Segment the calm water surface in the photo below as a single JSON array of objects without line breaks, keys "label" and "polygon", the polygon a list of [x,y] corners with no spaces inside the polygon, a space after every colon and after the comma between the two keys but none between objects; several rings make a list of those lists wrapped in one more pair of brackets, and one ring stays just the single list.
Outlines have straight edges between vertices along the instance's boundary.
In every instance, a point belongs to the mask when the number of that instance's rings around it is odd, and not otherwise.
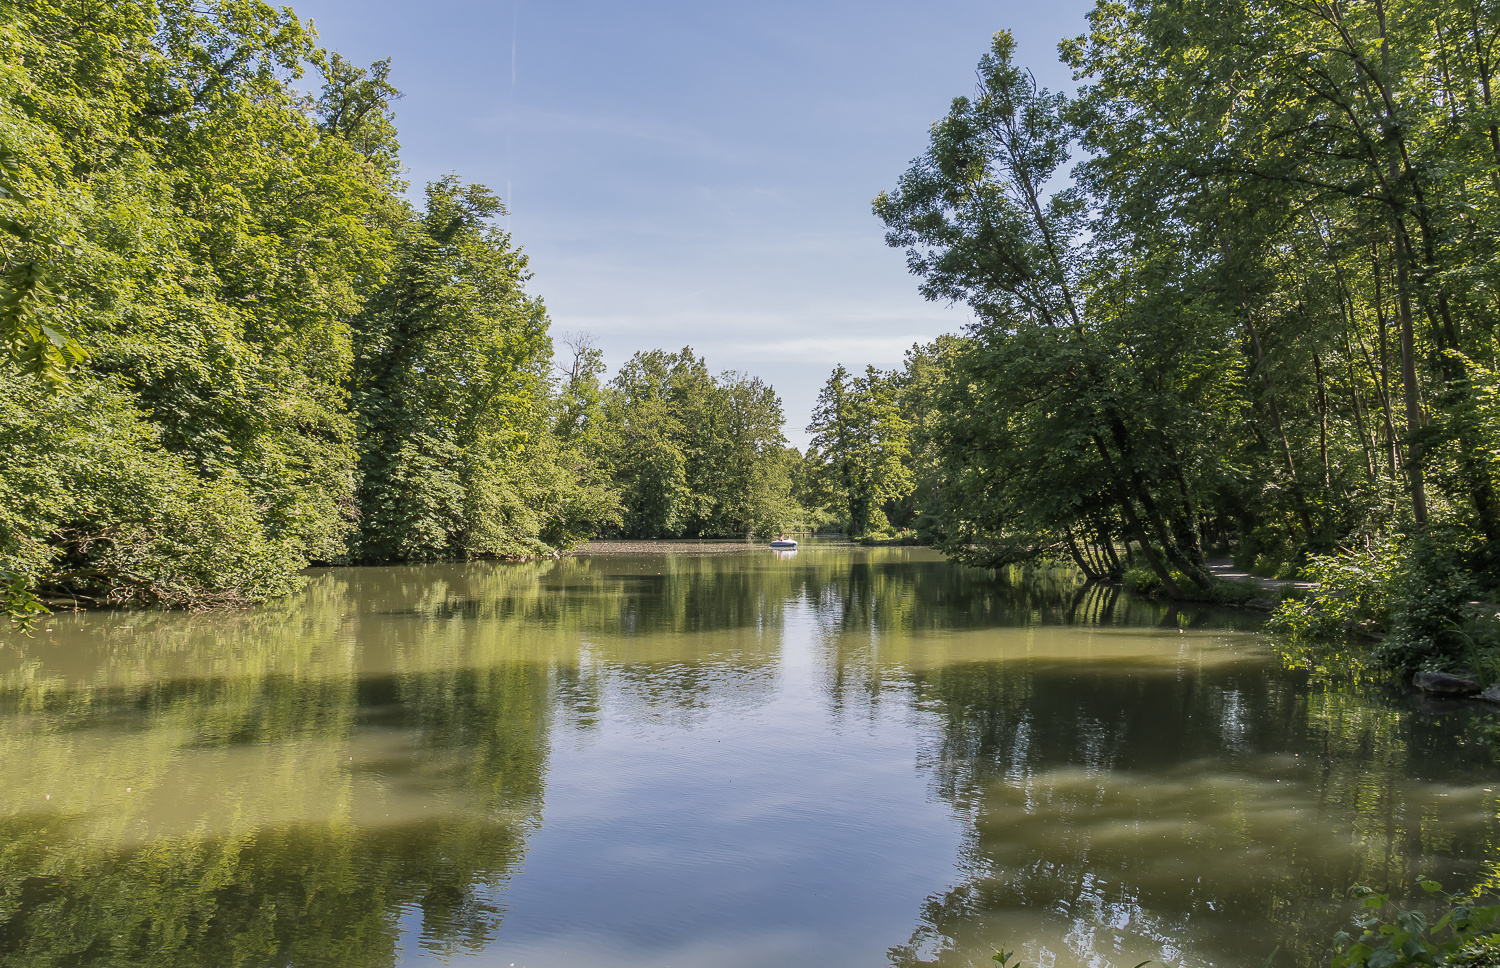
[{"label": "calm water surface", "polygon": [[603,555],[536,564],[344,569],[319,572],[298,600],[230,616],[130,613],[53,617],[34,638],[0,638],[0,965],[301,966],[787,966],[980,965],[1001,945],[1035,968],[1129,968],[1140,961],[1258,968],[1274,947],[1278,966],[1314,965],[1349,908],[1342,893],[1356,881],[1404,890],[1420,872],[1456,888],[1496,877],[1500,777],[1486,753],[1461,744],[1468,704],[1424,706],[1403,692],[1319,686],[1281,668],[1249,613],[1171,609],[1050,574],[1001,578],[952,566],[926,550],[810,545],[790,558],[759,549],[715,554]]}]

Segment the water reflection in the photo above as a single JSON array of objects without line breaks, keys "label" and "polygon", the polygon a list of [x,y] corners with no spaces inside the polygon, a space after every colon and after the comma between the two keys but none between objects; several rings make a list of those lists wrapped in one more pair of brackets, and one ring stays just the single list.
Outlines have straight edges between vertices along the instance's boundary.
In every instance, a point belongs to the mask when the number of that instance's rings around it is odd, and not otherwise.
[{"label": "water reflection", "polygon": [[1448,707],[1421,716],[1404,695],[1377,697],[1319,691],[1293,677],[1269,675],[1260,661],[1229,661],[1154,667],[1134,660],[1094,659],[1086,670],[1051,657],[1028,663],[988,662],[915,671],[918,700],[940,713],[943,735],[923,759],[936,791],[965,819],[964,879],[929,899],[909,943],[891,949],[894,964],[971,964],[975,949],[1016,948],[1030,964],[1124,965],[1150,958],[1170,964],[1252,963],[1280,949],[1283,959],[1306,965],[1324,961],[1330,936],[1350,913],[1343,890],[1355,883],[1379,885],[1415,902],[1418,873],[1452,885],[1476,883],[1494,869],[1498,803],[1490,758],[1457,747],[1455,733],[1471,710]]},{"label": "water reflection", "polygon": [[994,946],[1018,947],[1029,965],[1130,965],[1149,957],[1175,964],[1257,965],[1279,944],[1286,963],[1314,964],[1352,881],[1399,886],[1421,871],[1456,886],[1485,877],[1496,846],[1494,768],[1456,744],[1465,707],[1418,708],[1403,695],[1316,688],[1271,661],[1249,614],[1172,608],[1081,583],[1064,571],[999,576],[952,567],[923,549],[834,549],[809,543],[796,554],[622,555],[521,564],[325,570],[295,602],[226,616],[128,613],[58,616],[35,639],[5,638],[0,665],[0,965],[391,965],[467,954],[506,964],[763,964],[984,964]]}]

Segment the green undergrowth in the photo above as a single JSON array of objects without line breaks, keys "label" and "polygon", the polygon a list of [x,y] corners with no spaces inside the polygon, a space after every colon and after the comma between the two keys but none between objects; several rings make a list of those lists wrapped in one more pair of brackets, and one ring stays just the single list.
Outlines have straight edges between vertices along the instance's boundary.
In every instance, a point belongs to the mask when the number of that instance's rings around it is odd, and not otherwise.
[{"label": "green undergrowth", "polygon": [[1340,930],[1334,939],[1334,953],[1327,968],[1401,968],[1412,965],[1447,966],[1454,968],[1476,968],[1500,964],[1500,898],[1475,892],[1471,894],[1444,894],[1439,883],[1427,878],[1417,879],[1422,890],[1440,901],[1435,910],[1424,910],[1421,905],[1406,909],[1392,902],[1391,896],[1359,885],[1350,891],[1362,904],[1362,916],[1356,917],[1353,932]]},{"label": "green undergrowth", "polygon": [[[1185,575],[1174,570],[1170,574],[1187,601],[1230,606],[1242,606],[1253,599],[1270,597],[1266,590],[1250,583],[1217,579],[1209,589],[1201,588]],[[1154,572],[1147,568],[1137,567],[1126,570],[1121,583],[1127,591],[1151,597],[1167,597],[1165,582]]]},{"label": "green undergrowth", "polygon": [[1316,586],[1305,598],[1283,600],[1273,616],[1270,627],[1298,645],[1351,637],[1364,640],[1358,649],[1369,664],[1405,675],[1417,670],[1470,674],[1486,685],[1500,681],[1500,621],[1495,604],[1495,578],[1487,572],[1479,543],[1461,532],[1434,529],[1412,536],[1397,536],[1373,544],[1366,550],[1311,558],[1305,571]]}]

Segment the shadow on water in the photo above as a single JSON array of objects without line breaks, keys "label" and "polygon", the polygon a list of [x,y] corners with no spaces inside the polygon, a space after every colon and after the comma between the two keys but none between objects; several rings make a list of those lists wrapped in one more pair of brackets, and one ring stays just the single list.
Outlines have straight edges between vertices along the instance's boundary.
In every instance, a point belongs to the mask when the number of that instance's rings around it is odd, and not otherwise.
[{"label": "shadow on water", "polygon": [[1471,708],[1452,706],[1418,709],[1400,693],[1324,691],[1295,675],[1275,675],[1256,663],[1219,662],[1194,669],[1153,668],[1129,659],[1078,664],[1045,660],[1027,664],[985,662],[917,671],[910,676],[917,703],[935,712],[942,727],[920,761],[936,793],[951,805],[966,827],[959,883],[928,898],[911,939],[889,952],[895,966],[970,964],[976,950],[1016,949],[1029,964],[1129,965],[1149,957],[1170,964],[1259,964],[1276,949],[1282,964],[1316,965],[1326,961],[1331,936],[1350,921],[1349,886],[1371,884],[1413,904],[1422,898],[1417,875],[1434,877],[1452,888],[1497,880],[1497,774],[1489,753],[1459,745]]},{"label": "shadow on water", "polygon": [[[0,965],[395,965],[416,956],[489,952],[504,940],[516,874],[541,830],[560,737],[629,738],[649,726],[685,744],[714,721],[795,741],[797,757],[842,756],[843,770],[886,768],[884,748],[860,760],[840,744],[889,710],[916,752],[911,766],[957,827],[958,856],[936,859],[950,874],[896,931],[856,920],[863,884],[848,882],[848,931],[898,966],[981,964],[1002,943],[1032,965],[1130,965],[1149,956],[1173,964],[1259,965],[1273,946],[1298,965],[1316,964],[1351,882],[1401,888],[1422,872],[1457,886],[1489,876],[1497,842],[1495,767],[1458,743],[1466,707],[1417,708],[1404,694],[1318,686],[1273,664],[1249,613],[1171,607],[1080,582],[1065,570],[996,575],[953,567],[926,550],[812,547],[789,559],[763,554],[607,556],[515,565],[476,564],[318,571],[298,600],[237,614],[102,613],[55,617],[35,640],[5,639],[0,658]],[[799,700],[798,675],[808,676],[805,736],[756,711]],[[797,810],[854,824],[864,807],[853,797]],[[797,793],[743,779],[745,803],[780,803]],[[780,883],[769,912],[803,906],[798,883]]]}]

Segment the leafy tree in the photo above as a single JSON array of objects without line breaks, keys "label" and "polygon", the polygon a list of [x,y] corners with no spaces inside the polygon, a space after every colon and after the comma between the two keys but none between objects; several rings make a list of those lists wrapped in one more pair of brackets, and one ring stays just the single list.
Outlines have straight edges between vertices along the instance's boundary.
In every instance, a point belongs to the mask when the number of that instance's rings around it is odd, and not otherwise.
[{"label": "leafy tree", "polygon": [[610,465],[625,508],[622,534],[631,537],[723,537],[775,533],[800,516],[783,456],[782,409],[774,390],[758,378],[730,371],[714,378],[703,359],[687,347],[677,354],[657,350],[637,353],[617,372],[606,399],[602,448]]},{"label": "leafy tree", "polygon": [[[317,47],[311,28],[292,13],[255,0],[45,1],[0,6],[0,383],[10,391],[3,423],[11,460],[0,471],[0,603],[8,613],[34,613],[38,595],[98,602],[182,604],[254,600],[285,591],[305,564],[368,557],[540,553],[577,540],[616,513],[609,487],[582,450],[556,437],[557,401],[547,376],[551,352],[541,303],[521,292],[525,264],[502,236],[480,226],[495,201],[449,181],[421,217],[403,201],[388,62],[362,68]],[[322,87],[306,95],[307,71],[321,73]]]},{"label": "leafy tree", "polygon": [[451,557],[522,555],[550,549],[542,535],[575,537],[585,521],[611,514],[600,481],[572,480],[553,468],[568,457],[552,440],[548,378],[552,350],[542,303],[523,292],[527,263],[505,234],[486,221],[503,210],[498,199],[481,186],[464,186],[451,177],[428,186],[426,211],[410,225],[396,270],[355,322],[358,351],[352,397],[360,428],[360,532],[354,557],[362,561],[418,560]]},{"label": "leafy tree", "polygon": [[825,503],[837,505],[847,516],[849,534],[862,535],[886,523],[882,505],[905,496],[911,485],[911,473],[905,462],[909,452],[909,428],[897,402],[897,389],[893,377],[869,366],[864,377],[853,377],[840,365],[829,377],[822,390],[807,429],[813,436],[806,459],[814,466],[813,479]]},{"label": "leafy tree", "polygon": [[[342,385],[349,361],[348,318],[382,270],[393,183],[371,175],[363,159],[335,134],[320,130],[291,82],[318,56],[309,32],[290,14],[256,3],[177,4],[52,2],[5,7],[6,54],[0,72],[0,139],[9,153],[10,223],[0,254],[11,279],[9,334],[28,329],[9,344],[17,397],[37,403],[27,380],[68,381],[67,392],[102,408],[95,421],[75,403],[54,405],[56,446],[33,439],[4,472],[8,493],[24,496],[23,475],[77,441],[99,461],[55,468],[52,510],[35,514],[12,502],[5,511],[17,524],[0,565],[28,585],[103,600],[168,602],[256,598],[286,588],[303,562],[339,552],[350,516],[351,426]],[[233,510],[235,540],[216,528],[180,527],[167,538],[174,550],[133,559],[104,553],[108,540],[158,526],[204,500]],[[208,563],[239,552],[267,557],[251,571],[173,566],[169,561]],[[133,501],[104,494],[92,483],[113,473],[140,482]],[[245,579],[262,567],[280,575],[276,580]],[[23,293],[16,272],[37,283]]]},{"label": "leafy tree", "polygon": [[957,395],[941,408],[955,420],[949,461],[959,481],[950,505],[957,516],[948,526],[954,551],[993,565],[1076,545],[1075,533],[1099,544],[1106,559],[1114,541],[1110,527],[1115,514],[1165,586],[1178,595],[1174,569],[1204,588],[1211,585],[1196,536],[1190,527],[1191,507],[1178,499],[1185,472],[1165,435],[1138,420],[1139,408],[1125,405],[1136,375],[1110,354],[1118,339],[1088,313],[1084,199],[1077,187],[1046,193],[1066,157],[1072,133],[1063,115],[1066,99],[1043,89],[1012,61],[1014,39],[1001,31],[980,64],[977,96],[956,99],[948,116],[933,127],[930,148],[903,176],[897,191],[877,196],[874,210],[889,226],[888,244],[907,248],[910,269],[923,277],[922,292],[930,298],[965,299],[980,318],[953,384]]}]

